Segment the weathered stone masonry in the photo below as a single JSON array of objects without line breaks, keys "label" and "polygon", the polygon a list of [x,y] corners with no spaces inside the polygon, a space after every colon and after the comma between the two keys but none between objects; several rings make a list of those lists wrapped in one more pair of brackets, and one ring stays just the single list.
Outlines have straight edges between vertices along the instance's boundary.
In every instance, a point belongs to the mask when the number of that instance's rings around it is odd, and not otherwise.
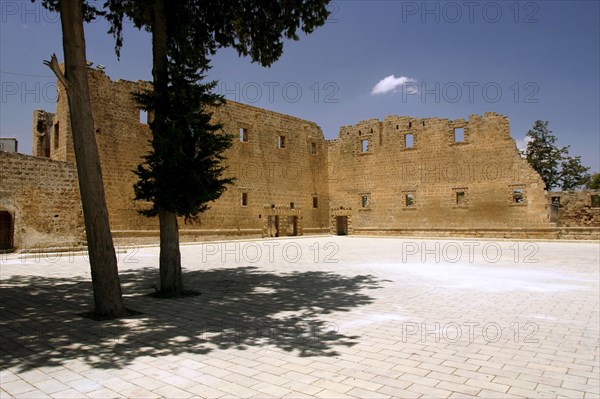
[{"label": "weathered stone masonry", "polygon": [[510,136],[508,118],[492,113],[488,113],[484,116],[472,115],[468,121],[431,118],[424,119],[390,116],[381,121],[375,119],[363,121],[354,126],[341,127],[338,139],[329,142],[329,179],[331,208],[343,207],[353,209],[353,228],[356,233],[387,233],[422,234],[435,231],[465,235],[481,235],[485,232],[518,235],[520,230],[530,235],[536,230],[551,228],[546,207],[542,180],[519,154],[514,141]]},{"label": "weathered stone masonry", "polygon": [[[471,116],[469,120],[425,119],[390,116],[381,121],[374,119],[341,128],[337,140],[326,141],[319,126],[312,122],[235,102],[229,101],[213,115],[234,138],[234,146],[226,152],[227,175],[236,177],[236,182],[202,215],[199,224],[189,225],[180,222],[182,235],[190,239],[206,236],[280,236],[322,233],[343,234],[391,234],[436,236],[547,237],[570,236],[556,227],[549,217],[550,206],[540,177],[519,154],[514,141],[510,136],[508,118],[492,113]],[[84,238],[66,95],[60,86],[56,112],[35,111],[33,125],[33,156],[0,153],[0,213],[14,225],[14,248],[81,242]],[[111,81],[102,71],[90,70],[90,86],[94,126],[100,156],[112,230],[116,237],[157,237],[158,221],[141,216],[137,210],[149,205],[133,201],[134,170],[149,149],[150,129],[129,93],[148,87],[148,82]],[[594,218],[590,225],[598,226]]]},{"label": "weathered stone masonry", "polygon": [[584,190],[586,191],[566,192],[562,191],[548,193],[548,199],[550,208],[551,220],[555,221],[561,230],[561,237],[568,238],[578,238],[576,239],[590,238],[589,227],[600,227],[600,190]]},{"label": "weathered stone masonry", "polygon": [[[234,145],[227,152],[227,174],[236,177],[236,182],[202,215],[199,224],[188,225],[179,220],[183,236],[229,236],[233,235],[272,236],[297,235],[328,232],[328,204],[327,147],[321,129],[314,123],[289,116],[229,101],[225,106],[217,109],[214,116],[222,124],[225,131],[234,135]],[[130,94],[147,86],[148,82],[111,81],[104,73],[90,70],[90,93],[96,138],[101,162],[111,227],[116,236],[157,236],[159,221],[141,216],[137,211],[149,205],[134,201],[133,183],[137,180],[133,172],[149,149],[150,130]],[[33,136],[33,152],[36,157],[46,157],[66,163],[74,168],[74,156],[65,91],[60,87],[56,114],[40,111],[34,111]],[[8,172],[14,165],[3,166]],[[45,216],[32,214],[33,219]],[[244,141],[240,140],[243,128]]]},{"label": "weathered stone masonry", "polygon": [[74,164],[29,156],[15,153],[0,152],[0,211],[9,216],[12,247],[20,249],[34,247],[52,247],[70,245],[80,245],[85,242],[82,214],[78,188],[76,168]]}]

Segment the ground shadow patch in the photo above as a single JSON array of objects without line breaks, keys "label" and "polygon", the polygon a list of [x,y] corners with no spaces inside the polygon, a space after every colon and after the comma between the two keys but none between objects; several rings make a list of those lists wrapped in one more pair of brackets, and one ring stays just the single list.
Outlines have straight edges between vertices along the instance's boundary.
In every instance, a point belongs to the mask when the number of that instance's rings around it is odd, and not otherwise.
[{"label": "ground shadow patch", "polygon": [[346,311],[373,302],[367,290],[379,288],[382,282],[370,275],[346,276],[335,273],[318,271],[275,273],[252,267],[237,267],[184,272],[185,287],[203,295],[173,299],[155,299],[148,296],[158,278],[158,269],[148,268],[120,273],[127,306],[144,314],[124,319],[97,322],[77,315],[89,310],[84,298],[91,299],[91,282],[86,279],[18,276],[2,280],[1,318],[2,322],[0,360],[5,367],[17,366],[21,371],[40,366],[59,366],[72,359],[79,359],[96,368],[122,368],[141,356],[159,356],[186,353],[206,354],[214,350],[234,348],[244,350],[254,346],[275,347],[302,356],[336,356],[336,347],[354,345],[360,337],[344,335],[330,316],[333,312]]}]

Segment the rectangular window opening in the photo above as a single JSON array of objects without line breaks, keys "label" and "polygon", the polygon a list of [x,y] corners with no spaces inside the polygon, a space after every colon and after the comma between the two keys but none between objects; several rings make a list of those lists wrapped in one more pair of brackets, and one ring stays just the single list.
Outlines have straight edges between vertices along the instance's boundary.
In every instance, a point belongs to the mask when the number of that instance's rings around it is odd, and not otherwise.
[{"label": "rectangular window opening", "polygon": [[554,205],[560,205],[560,197],[558,196],[553,196],[555,197],[551,197],[551,203]]},{"label": "rectangular window opening", "polygon": [[313,155],[317,154],[317,147],[316,143],[312,142],[311,145],[311,154]]},{"label": "rectangular window opening", "polygon": [[148,124],[148,112],[144,110],[140,110],[139,113],[139,122],[142,124]]},{"label": "rectangular window opening", "polygon": [[464,142],[464,128],[455,128],[454,131],[454,142]]},{"label": "rectangular window opening", "polygon": [[415,195],[413,194],[406,194],[405,196],[406,206],[410,207],[415,205]]},{"label": "rectangular window opening", "polygon": [[54,138],[53,136],[54,145],[53,145],[55,150],[58,149],[59,145],[59,122],[56,122],[54,126]]},{"label": "rectangular window opening", "polygon": [[312,207],[316,209],[317,207],[318,209],[318,198],[317,196],[313,196],[312,199]]},{"label": "rectangular window opening", "polygon": [[290,209],[294,209],[295,207],[295,206],[294,202],[290,202]]},{"label": "rectangular window opening", "polygon": [[285,148],[286,144],[286,140],[285,136],[280,135],[279,137],[278,135],[278,148],[283,149]]},{"label": "rectangular window opening", "polygon": [[248,193],[244,192],[241,195],[241,206],[247,206],[248,204]]},{"label": "rectangular window opening", "polygon": [[367,153],[369,150],[369,140],[361,140],[361,152],[363,153]]},{"label": "rectangular window opening", "polygon": [[245,128],[240,128],[239,130],[239,134],[240,142],[248,142],[248,130]]},{"label": "rectangular window opening", "polygon": [[413,134],[412,134],[408,133],[410,134],[405,134],[405,148],[413,148],[414,146],[414,139]]},{"label": "rectangular window opening", "polygon": [[461,206],[465,205],[465,192],[456,192],[456,204],[457,206]]},{"label": "rectangular window opening", "polygon": [[362,195],[361,198],[361,205],[364,209],[365,208],[369,207],[369,196],[367,195]]},{"label": "rectangular window opening", "polygon": [[512,193],[513,202],[519,204],[524,203],[524,189],[513,189]]}]

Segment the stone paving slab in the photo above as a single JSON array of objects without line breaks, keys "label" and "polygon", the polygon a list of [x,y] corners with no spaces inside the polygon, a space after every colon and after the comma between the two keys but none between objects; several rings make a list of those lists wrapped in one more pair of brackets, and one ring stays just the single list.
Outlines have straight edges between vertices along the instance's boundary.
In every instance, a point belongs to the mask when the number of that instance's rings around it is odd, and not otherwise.
[{"label": "stone paving slab", "polygon": [[563,397],[600,398],[599,309],[600,243],[467,240],[436,240],[360,237],[305,237],[301,238],[203,243],[181,246],[186,288],[201,292],[201,296],[164,300],[148,297],[158,280],[157,247],[131,248],[118,254],[120,273],[127,306],[143,313],[126,319],[96,322],[77,315],[89,310],[91,291],[89,264],[81,254],[0,254],[1,299],[0,398],[37,397],[64,398],[162,397],[247,398],[326,398],[529,397],[552,398]]}]

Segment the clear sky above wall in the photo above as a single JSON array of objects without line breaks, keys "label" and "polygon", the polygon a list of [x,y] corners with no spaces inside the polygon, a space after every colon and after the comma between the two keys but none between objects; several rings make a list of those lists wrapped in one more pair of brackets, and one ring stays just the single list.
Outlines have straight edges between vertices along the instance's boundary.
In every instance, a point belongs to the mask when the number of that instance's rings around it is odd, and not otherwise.
[{"label": "clear sky above wall", "polygon": [[[230,99],[314,121],[322,127],[326,138],[335,139],[340,126],[392,114],[425,117],[462,118],[491,111],[506,115],[511,119],[511,135],[524,147],[524,135],[537,119],[548,120],[561,145],[571,145],[571,155],[582,155],[584,164],[598,172],[600,167],[600,1],[403,1],[343,0],[330,3],[332,14],[324,27],[297,42],[287,42],[282,58],[267,70],[238,56],[230,49],[222,50],[215,56],[209,78],[220,80],[216,90]],[[39,108],[54,111],[56,98],[56,83],[49,69],[41,63],[54,52],[63,59],[59,16],[43,9],[38,2],[1,0],[0,5],[0,71],[1,84],[0,137],[18,137],[20,151],[30,152],[32,111]],[[106,67],[105,71],[112,79],[149,80],[151,76],[150,33],[137,31],[129,22],[125,31],[125,43],[120,61],[115,57],[113,40],[104,21],[96,21],[86,26],[88,60]]]}]

